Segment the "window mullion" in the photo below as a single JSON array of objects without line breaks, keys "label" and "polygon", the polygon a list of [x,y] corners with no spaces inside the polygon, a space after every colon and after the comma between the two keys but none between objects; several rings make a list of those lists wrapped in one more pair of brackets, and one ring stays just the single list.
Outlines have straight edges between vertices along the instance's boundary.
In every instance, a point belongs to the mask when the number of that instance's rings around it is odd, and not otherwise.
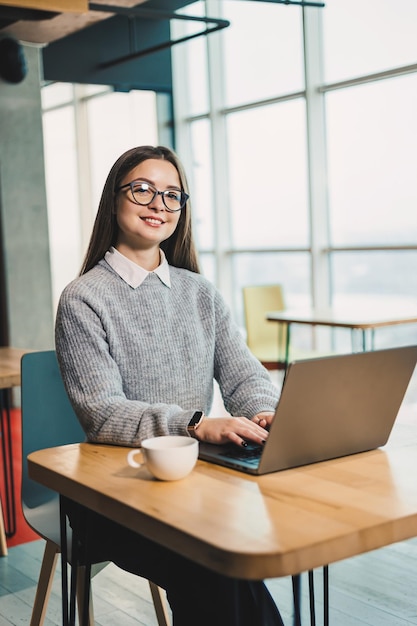
[{"label": "window mullion", "polygon": [[80,237],[82,256],[87,249],[95,217],[95,212],[93,205],[91,183],[90,150],[87,103],[85,99],[86,89],[85,85],[74,84],[74,101],[75,135],[77,158],[77,169],[80,217]]},{"label": "window mullion", "polygon": [[[224,72],[222,38],[222,33],[216,33],[207,38],[208,59],[209,109],[212,155],[214,219],[216,270],[216,284],[229,305],[233,306],[232,256],[229,252],[231,248],[231,217],[229,197],[226,118],[223,112],[225,105]],[[221,2],[208,0],[206,4],[208,13],[221,17]]]},{"label": "window mullion", "polygon": [[323,83],[322,28],[322,12],[318,9],[303,9],[304,35],[304,53],[306,92],[308,171],[310,231],[311,261],[312,265],[311,278],[312,300],[314,306],[326,307],[330,304],[331,296],[330,282],[329,255],[323,251],[330,246],[329,235],[329,221],[327,186],[327,174],[325,132],[325,109],[324,96],[318,89]]}]

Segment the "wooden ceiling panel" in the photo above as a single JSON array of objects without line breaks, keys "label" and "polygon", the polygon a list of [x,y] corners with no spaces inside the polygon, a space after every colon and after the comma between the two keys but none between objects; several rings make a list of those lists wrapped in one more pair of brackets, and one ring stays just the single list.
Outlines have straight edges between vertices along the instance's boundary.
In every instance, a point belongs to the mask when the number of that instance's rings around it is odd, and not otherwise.
[{"label": "wooden ceiling panel", "polygon": [[[40,11],[46,10],[53,13],[46,14],[46,19],[39,18],[29,19],[18,19],[0,29],[0,34],[9,34],[23,42],[38,44],[47,44],[69,35],[115,15],[107,11],[74,10],[75,6],[84,6],[88,3],[83,0],[57,0],[49,2],[48,0],[14,0],[7,2],[0,0],[0,23],[5,17],[9,18],[11,9],[26,11],[32,9]],[[95,0],[95,4],[106,5],[129,8],[146,3],[146,0]],[[64,4],[65,12],[61,9]]]},{"label": "wooden ceiling panel", "polygon": [[88,0],[0,0],[0,5],[30,9],[35,9],[56,12],[84,12],[88,10]]}]

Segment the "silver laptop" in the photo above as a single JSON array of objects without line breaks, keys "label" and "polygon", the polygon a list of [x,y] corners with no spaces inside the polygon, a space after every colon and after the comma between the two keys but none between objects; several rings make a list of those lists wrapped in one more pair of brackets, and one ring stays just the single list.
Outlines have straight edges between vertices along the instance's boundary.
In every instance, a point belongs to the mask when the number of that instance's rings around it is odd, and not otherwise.
[{"label": "silver laptop", "polygon": [[261,447],[249,444],[247,449],[234,444],[220,445],[201,443],[199,455],[201,459],[257,475],[273,472],[374,449],[384,445],[388,439],[417,362],[417,346],[405,347],[297,361],[290,364],[275,415],[266,444]]}]

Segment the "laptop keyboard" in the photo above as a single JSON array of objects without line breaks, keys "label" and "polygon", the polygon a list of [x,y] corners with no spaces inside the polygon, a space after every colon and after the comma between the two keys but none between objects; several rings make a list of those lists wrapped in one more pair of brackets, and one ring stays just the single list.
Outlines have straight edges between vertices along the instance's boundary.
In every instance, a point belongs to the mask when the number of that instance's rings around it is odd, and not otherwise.
[{"label": "laptop keyboard", "polygon": [[234,444],[226,446],[224,450],[223,456],[234,460],[241,461],[248,463],[252,466],[256,467],[259,463],[263,450],[263,446],[258,445],[254,444],[248,444],[247,448],[240,447]]}]

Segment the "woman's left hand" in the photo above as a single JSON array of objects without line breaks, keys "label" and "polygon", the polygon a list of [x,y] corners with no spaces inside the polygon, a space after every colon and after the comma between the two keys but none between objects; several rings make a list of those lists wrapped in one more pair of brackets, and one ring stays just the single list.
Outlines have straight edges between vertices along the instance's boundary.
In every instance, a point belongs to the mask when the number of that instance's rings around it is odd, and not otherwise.
[{"label": "woman's left hand", "polygon": [[272,412],[264,411],[255,415],[252,419],[252,421],[253,421],[263,428],[269,429],[268,428],[272,423],[275,414]]}]

